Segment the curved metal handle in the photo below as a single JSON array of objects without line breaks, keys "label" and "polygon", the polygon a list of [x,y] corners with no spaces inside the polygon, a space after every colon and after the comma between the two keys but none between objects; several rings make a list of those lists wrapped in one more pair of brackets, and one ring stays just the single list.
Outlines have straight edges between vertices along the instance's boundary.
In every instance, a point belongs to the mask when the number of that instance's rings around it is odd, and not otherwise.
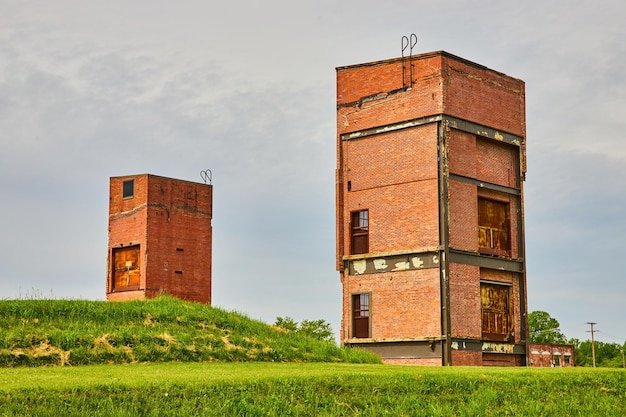
[{"label": "curved metal handle", "polygon": [[212,183],[212,172],[210,169],[206,169],[201,171],[200,172],[201,177],[205,184],[207,184],[207,182],[210,186]]}]

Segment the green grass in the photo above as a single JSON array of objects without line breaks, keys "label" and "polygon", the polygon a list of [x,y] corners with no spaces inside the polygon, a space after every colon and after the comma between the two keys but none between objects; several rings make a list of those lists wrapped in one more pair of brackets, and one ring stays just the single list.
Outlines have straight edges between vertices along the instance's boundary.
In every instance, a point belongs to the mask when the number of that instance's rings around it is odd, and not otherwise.
[{"label": "green grass", "polygon": [[619,370],[578,368],[562,369],[500,368],[427,368],[362,364],[241,362],[237,363],[178,363],[82,366],[76,367],[0,368],[0,416],[32,415],[43,416],[102,415],[113,416],[417,416],[626,416],[626,372]]},{"label": "green grass", "polygon": [[0,416],[386,416],[626,416],[626,372],[620,369],[565,368],[561,369],[511,368],[427,368],[380,365],[377,357],[357,349],[344,349],[294,333],[285,332],[239,313],[165,297],[152,300],[117,303],[68,300],[0,300]]},{"label": "green grass", "polygon": [[340,348],[331,343],[323,342],[294,333],[287,332],[237,313],[201,304],[182,301],[171,297],[160,297],[156,299],[112,303],[101,301],[69,300],[0,300],[0,367],[66,365],[118,364],[151,362],[260,361],[285,361],[380,362],[377,357],[361,350]]}]

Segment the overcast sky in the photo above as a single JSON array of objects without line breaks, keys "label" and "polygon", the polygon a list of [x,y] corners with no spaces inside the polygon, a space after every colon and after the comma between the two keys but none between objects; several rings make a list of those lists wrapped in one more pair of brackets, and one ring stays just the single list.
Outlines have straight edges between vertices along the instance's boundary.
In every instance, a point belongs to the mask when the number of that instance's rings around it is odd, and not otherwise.
[{"label": "overcast sky", "polygon": [[201,182],[200,170],[212,169],[214,189],[213,304],[272,323],[278,315],[302,319],[326,319],[338,333],[341,308],[341,287],[334,263],[335,77],[335,67],[399,57],[402,35],[417,34],[415,53],[443,50],[526,81],[528,172],[525,187],[529,310],[545,310],[558,320],[567,338],[589,339],[587,321],[597,322],[598,340],[622,343],[626,340],[626,255],[626,18],[626,2],[619,0],[552,0],[512,2],[475,0],[425,1],[318,0],[314,1],[114,0],[0,0],[0,298],[37,297],[105,299],[109,176],[147,173]]}]

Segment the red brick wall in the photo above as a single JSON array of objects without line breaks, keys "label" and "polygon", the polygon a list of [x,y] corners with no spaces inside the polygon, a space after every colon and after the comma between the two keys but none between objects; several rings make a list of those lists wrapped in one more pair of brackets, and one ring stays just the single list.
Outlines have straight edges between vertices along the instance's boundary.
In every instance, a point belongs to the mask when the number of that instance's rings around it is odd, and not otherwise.
[{"label": "red brick wall", "polygon": [[448,56],[443,56],[443,90],[444,104],[443,113],[517,135],[525,138],[525,85],[523,81],[469,62],[452,58]]},{"label": "red brick wall", "polygon": [[[517,148],[488,139],[450,129],[448,153],[450,173],[494,184],[516,188],[519,174],[517,167]],[[479,196],[509,203],[509,218],[511,222],[511,256],[515,258],[519,256],[517,211],[519,207],[519,197],[503,193],[487,190],[461,181],[449,180],[449,199],[450,247],[471,251],[478,251],[478,225],[477,200]]]},{"label": "red brick wall", "polygon": [[[370,252],[382,252],[430,247],[439,245],[438,217],[437,147],[436,124],[411,129],[349,141],[342,141],[342,164],[344,175],[342,179],[343,197],[342,212],[338,215],[342,233],[338,247],[344,249],[338,252],[338,257],[350,254],[350,211],[369,209],[369,240]],[[347,191],[349,182],[352,191]]]},{"label": "red brick wall", "polygon": [[345,107],[339,107],[337,114],[337,125],[339,134],[356,131],[397,122],[442,113],[441,76],[441,65],[442,57],[436,54],[425,54],[419,59],[413,60],[413,76],[415,83],[411,90],[399,94],[389,93],[402,88],[402,62],[398,60],[392,60],[358,66],[347,69],[337,68],[337,105],[343,105],[356,102],[366,97],[380,94],[377,99],[362,102],[355,106]]},{"label": "red brick wall", "polygon": [[[146,282],[146,260],[147,208],[148,176],[130,176],[128,177],[115,177],[110,179],[109,208],[109,235],[107,265],[107,280],[106,287],[108,299],[119,300],[140,297],[140,292],[135,291],[131,292],[126,291],[112,294],[112,248],[123,247],[140,244],[140,288],[145,288]],[[122,186],[123,182],[130,179],[134,179],[134,197],[125,199],[122,196]],[[135,296],[130,294],[135,292]]]},{"label": "red brick wall", "polygon": [[481,311],[480,288],[480,268],[476,266],[462,264],[450,263],[450,278],[449,282],[450,290],[450,310],[451,334],[453,337],[481,339]]},{"label": "red brick wall", "polygon": [[482,352],[466,351],[459,351],[453,350],[451,354],[451,359],[452,365],[457,366],[481,366],[483,363],[482,356]]},{"label": "red brick wall", "polygon": [[[144,175],[136,175],[138,176],[113,177],[110,179],[109,212],[110,215],[123,213],[128,215],[131,210],[135,210],[143,205],[147,202],[148,186],[148,176]],[[131,198],[123,198],[122,193],[123,182],[129,180],[134,180],[134,196]]]},{"label": "red brick wall", "polygon": [[476,136],[472,134],[456,130],[448,129],[448,151],[447,155],[448,159],[449,171],[451,174],[455,174],[471,178],[476,178],[477,167],[476,167],[479,156],[476,141]]},{"label": "red brick wall", "polygon": [[[434,52],[414,56],[412,62],[414,83],[411,89],[400,94],[389,93],[402,89],[402,60],[395,59],[354,66],[337,68],[337,103],[340,107],[337,116],[338,133],[342,134],[420,117],[443,113],[524,137],[525,133],[525,85],[523,81],[445,53]],[[355,106],[343,106],[356,102]]]},{"label": "red brick wall", "polygon": [[437,156],[437,128],[435,123],[359,139],[343,141],[343,165],[345,172],[345,181],[351,180],[352,191],[364,190],[382,186],[433,179],[437,178],[438,171]]},{"label": "red brick wall", "polygon": [[351,337],[352,318],[351,299],[351,294],[370,293],[371,333],[371,338],[404,338],[437,337],[441,335],[441,321],[439,273],[439,269],[425,269],[408,271],[397,273],[385,273],[362,275],[343,275],[343,301],[344,305],[342,323],[343,333],[340,340],[345,340]]},{"label": "red brick wall", "polygon": [[478,252],[478,204],[477,189],[476,185],[466,183],[458,181],[450,181],[448,186],[449,204],[449,241],[450,247],[464,250]]},{"label": "red brick wall", "polygon": [[516,188],[519,175],[517,168],[517,160],[518,148],[511,145],[502,144],[492,140],[479,137],[476,142],[477,153],[476,158],[476,170],[477,174],[475,178],[486,182]]},{"label": "red brick wall", "polygon": [[147,289],[156,291],[163,290],[178,298],[206,303],[210,303],[211,291],[211,245],[212,231],[211,224],[212,188],[204,184],[150,176],[148,220],[148,235],[147,240],[149,255],[148,274],[149,278]]},{"label": "red brick wall", "polygon": [[344,217],[346,221],[346,226],[344,230],[345,254],[349,254],[350,240],[350,232],[349,225],[350,211],[355,210],[369,209],[369,252],[384,252],[414,248],[432,247],[438,245],[437,208],[437,185],[436,180],[386,187],[363,192],[356,192],[349,195]]},{"label": "red brick wall", "polygon": [[[529,347],[530,366],[537,367],[571,367],[575,366],[574,361],[574,345],[545,344],[531,343]],[[567,355],[568,360],[564,359]]]},{"label": "red brick wall", "polygon": [[[208,185],[149,175],[137,175],[139,176],[111,178],[109,233],[109,258],[112,249],[128,242],[139,242],[141,246],[141,266],[140,291],[120,291],[112,292],[110,287],[111,263],[110,258],[108,263],[107,296],[109,300],[116,300],[151,297],[163,292],[179,298],[206,303],[211,303],[212,187]],[[133,198],[122,200],[122,182],[131,178],[135,179],[135,194]]]}]

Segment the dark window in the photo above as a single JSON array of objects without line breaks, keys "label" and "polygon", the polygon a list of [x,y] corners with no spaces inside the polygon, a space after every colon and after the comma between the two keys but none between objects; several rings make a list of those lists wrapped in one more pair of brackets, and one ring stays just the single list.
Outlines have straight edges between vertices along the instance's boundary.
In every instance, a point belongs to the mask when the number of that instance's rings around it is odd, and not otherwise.
[{"label": "dark window", "polygon": [[112,287],[114,290],[135,289],[139,288],[140,278],[140,246],[138,245],[113,249],[113,278]]},{"label": "dark window", "polygon": [[127,180],[123,182],[123,198],[130,198],[134,196],[134,180]]},{"label": "dark window", "polygon": [[507,203],[491,200],[479,198],[478,203],[479,252],[491,255],[506,256],[510,256],[510,235],[509,206]]},{"label": "dark window", "polygon": [[366,293],[367,294],[356,294],[352,296],[353,314],[353,337],[358,338],[370,338],[370,295]]},{"label": "dark window", "polygon": [[481,294],[482,336],[484,340],[513,342],[513,337],[512,321],[510,305],[510,286],[504,285],[481,283],[480,288]]},{"label": "dark window", "polygon": [[352,212],[351,217],[351,254],[361,254],[369,252],[369,227],[368,210],[364,210],[360,211]]}]

